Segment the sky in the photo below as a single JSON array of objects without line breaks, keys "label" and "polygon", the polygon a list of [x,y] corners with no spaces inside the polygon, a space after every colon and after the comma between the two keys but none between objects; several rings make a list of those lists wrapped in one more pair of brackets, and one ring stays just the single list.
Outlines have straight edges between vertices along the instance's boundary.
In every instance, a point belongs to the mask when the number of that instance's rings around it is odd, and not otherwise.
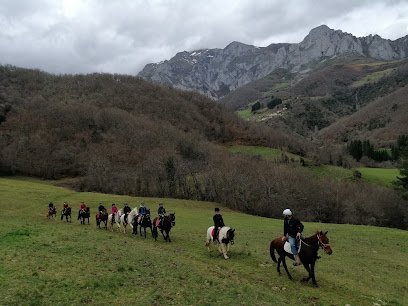
[{"label": "sky", "polygon": [[325,24],[334,29],[350,33],[358,37],[377,34],[384,38],[393,40],[408,35],[408,0],[402,0],[222,0],[0,0],[0,65],[9,64],[26,68],[37,68],[54,74],[103,72],[135,75],[148,63],[171,59],[177,52],[208,48],[223,48],[233,41],[259,46],[266,46],[272,43],[298,43],[307,35],[312,28]]}]

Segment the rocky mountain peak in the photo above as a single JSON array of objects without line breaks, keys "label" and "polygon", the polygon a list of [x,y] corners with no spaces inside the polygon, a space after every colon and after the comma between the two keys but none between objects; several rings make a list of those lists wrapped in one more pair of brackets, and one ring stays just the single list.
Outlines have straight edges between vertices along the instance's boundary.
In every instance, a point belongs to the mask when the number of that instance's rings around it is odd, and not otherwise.
[{"label": "rocky mountain peak", "polygon": [[366,37],[357,38],[351,34],[330,28],[326,25],[321,25],[313,29],[309,33],[299,44],[272,44],[267,47],[262,48],[235,41],[230,43],[223,49],[203,49],[189,52],[185,51],[177,53],[172,59],[154,65],[149,63],[138,75],[143,78],[156,82],[171,85],[178,88],[198,91],[212,98],[217,99],[227,94],[231,91],[248,83],[264,77],[277,69],[282,68],[297,71],[308,67],[311,63],[335,56],[350,54],[384,60],[396,60],[408,57],[408,36],[394,41],[384,39],[377,35],[370,35]]}]

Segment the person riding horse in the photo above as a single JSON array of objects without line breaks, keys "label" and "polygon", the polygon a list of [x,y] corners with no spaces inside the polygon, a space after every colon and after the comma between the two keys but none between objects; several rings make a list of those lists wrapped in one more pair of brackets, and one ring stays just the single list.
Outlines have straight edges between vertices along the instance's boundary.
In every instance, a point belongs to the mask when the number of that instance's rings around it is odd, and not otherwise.
[{"label": "person riding horse", "polygon": [[99,203],[98,211],[99,213],[103,213],[106,212],[106,209],[102,203]]},{"label": "person riding horse", "polygon": [[300,258],[298,254],[297,239],[301,239],[302,233],[304,227],[302,223],[298,219],[294,217],[290,209],[286,209],[283,211],[284,221],[284,237],[281,239],[284,241],[288,241],[290,244],[292,253],[295,259],[294,266],[302,265]]},{"label": "person riding horse", "polygon": [[127,221],[128,219],[128,215],[132,210],[128,205],[128,203],[125,203],[124,206],[123,211],[125,215],[124,219],[125,221],[125,223],[129,222]]},{"label": "person riding horse", "polygon": [[69,206],[69,205],[66,201],[65,203],[64,201],[63,206],[62,214],[65,214],[67,209]]},{"label": "person riding horse", "polygon": [[78,216],[77,220],[81,219],[80,218],[80,216],[81,212],[85,212],[87,206],[85,206],[87,205],[83,202],[80,203],[80,208],[78,212]]},{"label": "person riding horse", "polygon": [[54,215],[55,213],[56,215],[56,208],[55,208],[53,203],[51,201],[48,205],[48,217],[50,217]]},{"label": "person riding horse", "polygon": [[213,240],[216,240],[218,237],[218,233],[219,229],[225,226],[222,215],[220,214],[220,210],[219,208],[215,208],[215,214],[213,217],[214,225],[214,229]]},{"label": "person riding horse", "polygon": [[163,219],[166,213],[166,211],[163,205],[163,203],[159,203],[158,213],[159,219],[159,226],[161,227],[163,223]]},{"label": "person riding horse", "polygon": [[139,217],[138,220],[139,225],[143,220],[143,219],[146,214],[147,210],[143,202],[142,204],[141,202],[138,212]]},{"label": "person riding horse", "polygon": [[116,222],[115,221],[116,214],[118,213],[118,209],[115,204],[116,203],[113,203],[111,209],[112,219],[112,223]]}]

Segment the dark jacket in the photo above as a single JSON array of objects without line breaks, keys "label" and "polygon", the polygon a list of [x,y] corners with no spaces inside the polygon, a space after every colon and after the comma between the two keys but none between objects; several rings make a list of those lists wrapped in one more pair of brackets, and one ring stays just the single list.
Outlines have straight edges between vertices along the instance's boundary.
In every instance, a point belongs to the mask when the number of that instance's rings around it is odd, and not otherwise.
[{"label": "dark jacket", "polygon": [[296,218],[292,216],[292,218],[291,219],[285,218],[284,221],[284,236],[288,235],[294,238],[296,237],[297,233],[302,233],[302,232],[304,228],[303,224]]},{"label": "dark jacket", "polygon": [[164,215],[166,212],[165,208],[162,206],[158,208],[158,215]]},{"label": "dark jacket", "polygon": [[223,227],[225,226],[222,216],[220,214],[216,214],[213,216],[214,226],[217,227]]},{"label": "dark jacket", "polygon": [[123,210],[125,214],[127,214],[131,212],[131,208],[128,206],[124,206],[124,209]]},{"label": "dark jacket", "polygon": [[101,212],[106,210],[104,206],[103,205],[99,205],[98,210],[101,211]]}]

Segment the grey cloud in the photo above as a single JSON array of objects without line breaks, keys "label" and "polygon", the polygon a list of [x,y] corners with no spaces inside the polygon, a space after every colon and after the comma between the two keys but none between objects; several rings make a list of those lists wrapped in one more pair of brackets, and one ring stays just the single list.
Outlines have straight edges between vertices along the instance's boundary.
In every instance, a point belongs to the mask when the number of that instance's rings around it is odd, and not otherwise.
[{"label": "grey cloud", "polygon": [[[329,1],[296,0],[280,1],[261,0],[255,1],[246,0],[238,1],[229,0],[221,1],[156,0],[88,1],[29,1],[0,1],[0,63],[7,63],[25,67],[35,67],[55,73],[69,73],[108,72],[136,74],[145,64],[170,58],[177,52],[202,48],[222,48],[232,41],[240,41],[244,43],[266,45],[272,42],[299,42],[313,27],[324,24],[356,34],[376,32],[394,39],[407,34],[408,4],[404,1],[393,0],[387,1],[374,0],[350,1],[333,0]],[[367,12],[380,15],[388,11],[394,16],[381,26],[376,19],[366,16]],[[364,24],[366,28],[363,32],[360,24]]]}]

